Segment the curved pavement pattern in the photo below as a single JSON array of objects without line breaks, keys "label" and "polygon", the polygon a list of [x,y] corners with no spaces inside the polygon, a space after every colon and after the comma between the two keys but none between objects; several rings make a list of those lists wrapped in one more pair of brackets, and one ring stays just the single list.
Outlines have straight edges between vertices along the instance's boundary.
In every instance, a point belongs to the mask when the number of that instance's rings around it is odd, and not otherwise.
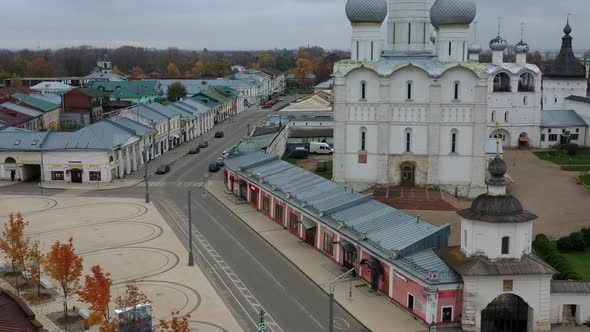
[{"label": "curved pavement pattern", "polygon": [[[224,304],[199,268],[187,266],[187,253],[155,207],[135,199],[114,198],[16,197],[0,196],[0,220],[5,221],[9,213],[21,212],[30,223],[27,234],[34,240],[40,240],[45,251],[57,240],[64,241],[73,236],[76,250],[84,259],[84,274],[88,273],[91,266],[100,264],[106,272],[110,272],[113,282],[112,293],[113,299],[124,291],[125,284],[134,279],[154,305],[154,315],[155,321],[168,318],[173,311],[191,315],[191,328],[196,331],[242,331],[229,309]],[[61,310],[62,303],[60,298],[49,304],[33,306],[33,310],[40,316]],[[51,330],[56,330],[55,326],[42,317],[40,317],[44,325]],[[86,307],[74,298],[68,304],[79,307]]]}]

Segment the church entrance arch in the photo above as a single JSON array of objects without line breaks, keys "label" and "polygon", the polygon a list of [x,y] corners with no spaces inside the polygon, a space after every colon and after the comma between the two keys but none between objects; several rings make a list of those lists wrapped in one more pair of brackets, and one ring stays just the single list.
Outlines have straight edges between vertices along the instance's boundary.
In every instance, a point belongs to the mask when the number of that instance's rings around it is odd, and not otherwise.
[{"label": "church entrance arch", "polygon": [[508,147],[510,146],[511,138],[510,133],[504,129],[501,129],[497,132],[495,129],[489,136],[489,138],[494,138],[492,139],[500,138],[503,147]]},{"label": "church entrance arch", "polygon": [[519,141],[518,143],[519,145],[519,148],[528,148],[529,146],[529,138],[528,133],[524,132],[519,134]]},{"label": "church entrance arch", "polygon": [[481,332],[525,332],[529,330],[529,315],[533,309],[520,297],[514,294],[508,293],[499,296],[490,303],[488,305],[481,313]]},{"label": "church entrance arch", "polygon": [[401,179],[400,184],[403,186],[414,186],[415,184],[415,171],[416,167],[413,163],[409,162],[405,162],[400,165]]}]

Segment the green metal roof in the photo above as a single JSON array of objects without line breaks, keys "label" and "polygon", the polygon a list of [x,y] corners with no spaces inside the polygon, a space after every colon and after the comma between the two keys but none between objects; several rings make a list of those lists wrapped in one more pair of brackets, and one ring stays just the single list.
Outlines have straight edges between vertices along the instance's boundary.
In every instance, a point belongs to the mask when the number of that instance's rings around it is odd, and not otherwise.
[{"label": "green metal roof", "polygon": [[200,93],[196,95],[188,99],[188,100],[192,100],[210,108],[214,108],[220,104],[217,100],[202,93]]},{"label": "green metal roof", "polygon": [[[80,92],[90,97],[96,98],[99,97],[106,97],[110,96],[110,94],[106,92],[90,87],[85,87],[77,89]],[[71,90],[74,91],[76,90]]]},{"label": "green metal roof", "polygon": [[56,109],[56,108],[60,107],[60,105],[49,102],[45,100],[39,99],[29,95],[18,93],[12,95],[12,98],[13,97],[20,101],[36,108],[45,112]]},{"label": "green metal roof", "polygon": [[218,101],[219,103],[223,103],[228,101],[228,98],[221,93],[221,92],[214,89],[212,89],[199,93],[202,94]]},{"label": "green metal roof", "polygon": [[230,95],[237,98],[238,97],[240,96],[240,92],[228,86],[222,85],[218,85],[220,86],[215,86],[215,89],[220,91],[228,95]]}]

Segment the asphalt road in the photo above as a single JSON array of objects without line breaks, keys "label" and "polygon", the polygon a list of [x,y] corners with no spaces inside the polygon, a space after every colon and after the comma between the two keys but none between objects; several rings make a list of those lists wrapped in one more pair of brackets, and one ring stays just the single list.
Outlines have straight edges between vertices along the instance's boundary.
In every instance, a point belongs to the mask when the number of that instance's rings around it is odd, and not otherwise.
[{"label": "asphalt road", "polygon": [[[196,155],[184,155],[185,150],[199,143],[199,138],[178,148],[176,152],[178,160],[171,163],[171,173],[150,176],[150,191],[151,199],[184,245],[188,248],[188,208],[187,190],[192,190],[191,204],[193,225],[193,248],[195,263],[201,268],[245,331],[258,331],[259,311],[264,308],[269,332],[328,331],[328,295],[263,239],[213,197],[197,186],[208,176],[208,163],[220,156],[223,151],[244,137],[248,128],[274,112],[274,108],[269,110],[248,110],[217,126],[202,139],[209,141],[209,146]],[[335,304],[336,331],[369,331],[337,304]],[[144,197],[143,185],[115,190],[89,192],[84,196]],[[41,194],[41,190],[34,184],[22,184],[0,188],[0,194]],[[216,130],[223,130],[226,137],[218,139],[211,138]],[[150,166],[151,174],[164,159],[156,159]],[[61,192],[60,190],[44,190],[42,194],[51,195]],[[222,171],[212,176],[221,177]],[[281,103],[274,107],[282,107]],[[284,103],[291,101],[287,98]]]}]

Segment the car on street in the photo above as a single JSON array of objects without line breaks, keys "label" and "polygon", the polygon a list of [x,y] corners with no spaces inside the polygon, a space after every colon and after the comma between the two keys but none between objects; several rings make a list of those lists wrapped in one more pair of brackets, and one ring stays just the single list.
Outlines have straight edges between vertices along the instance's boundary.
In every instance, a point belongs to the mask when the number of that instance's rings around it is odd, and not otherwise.
[{"label": "car on street", "polygon": [[224,132],[222,131],[216,131],[214,137],[217,138],[223,138],[224,136]]},{"label": "car on street", "polygon": [[224,158],[221,157],[216,159],[217,164],[221,167],[224,166]]},{"label": "car on street", "polygon": [[284,98],[280,98],[279,97],[278,102],[283,102],[284,100]]},{"label": "car on street", "polygon": [[334,149],[327,144],[328,143],[320,142],[310,142],[310,146],[309,151],[312,154],[327,154],[331,155],[334,153]]},{"label": "car on street", "polygon": [[208,167],[209,172],[218,172],[220,169],[221,168],[219,164],[215,161],[209,163],[209,169]]},{"label": "car on street", "polygon": [[156,173],[159,174],[165,174],[169,172],[170,170],[170,166],[166,164],[162,165],[160,165],[157,169]]},{"label": "car on street", "polygon": [[200,151],[200,147],[198,146],[191,148],[189,151],[190,154],[198,154]]},{"label": "car on street", "polygon": [[261,107],[264,109],[272,108],[273,107],[273,103],[272,102],[268,102],[266,103]]},{"label": "car on street", "polygon": [[203,141],[205,142],[201,142],[198,147],[201,148],[207,148],[208,146],[208,141]]}]

